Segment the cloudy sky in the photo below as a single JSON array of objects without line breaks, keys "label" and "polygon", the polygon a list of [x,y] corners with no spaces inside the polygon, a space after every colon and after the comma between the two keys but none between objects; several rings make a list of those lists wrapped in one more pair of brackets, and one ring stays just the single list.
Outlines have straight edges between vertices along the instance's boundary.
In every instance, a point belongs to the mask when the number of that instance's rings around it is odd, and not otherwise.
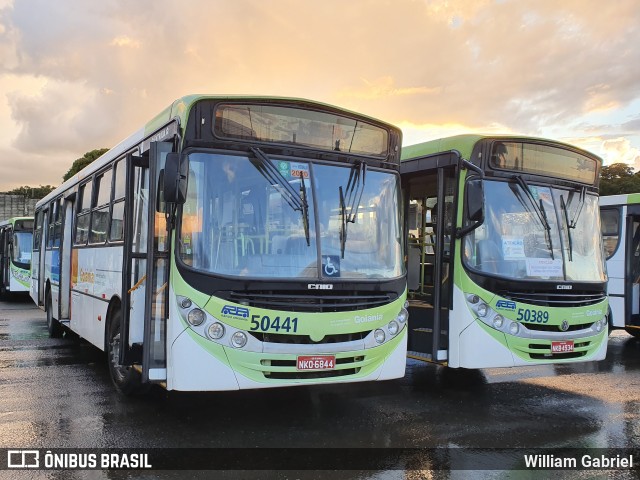
[{"label": "cloudy sky", "polygon": [[188,93],[260,94],[304,97],[356,110],[402,127],[405,145],[462,132],[510,132],[549,137],[572,143],[602,156],[607,164],[624,161],[640,170],[640,6],[637,0],[189,0],[180,2],[165,0],[0,0],[0,192],[21,185],[59,184],[74,159],[95,148],[112,147],[177,98]]}]

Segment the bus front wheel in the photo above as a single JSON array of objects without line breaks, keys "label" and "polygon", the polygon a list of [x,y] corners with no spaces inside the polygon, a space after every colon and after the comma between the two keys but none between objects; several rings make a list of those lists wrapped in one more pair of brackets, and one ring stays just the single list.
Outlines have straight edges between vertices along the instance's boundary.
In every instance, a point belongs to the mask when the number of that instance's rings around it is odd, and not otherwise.
[{"label": "bus front wheel", "polygon": [[142,384],[140,373],[131,366],[120,365],[120,350],[123,340],[121,334],[121,323],[122,315],[121,310],[119,307],[114,311],[108,326],[107,339],[107,352],[108,362],[111,379],[117,390],[125,395],[132,395],[142,393],[148,389],[147,385]]},{"label": "bus front wheel", "polygon": [[60,338],[63,334],[63,330],[61,324],[55,319],[53,317],[51,294],[49,292],[46,297],[46,302],[45,306],[47,325],[48,332],[50,338]]}]

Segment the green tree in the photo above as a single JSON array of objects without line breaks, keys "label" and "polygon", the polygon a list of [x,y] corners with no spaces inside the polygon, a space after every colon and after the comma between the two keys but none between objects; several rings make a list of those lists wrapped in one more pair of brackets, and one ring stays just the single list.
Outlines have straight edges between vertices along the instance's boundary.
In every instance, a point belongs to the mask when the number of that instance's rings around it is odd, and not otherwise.
[{"label": "green tree", "polygon": [[625,163],[615,163],[611,165],[602,167],[601,171],[599,191],[601,195],[609,195],[633,193],[640,193],[640,175],[637,173],[634,174],[634,168]]},{"label": "green tree", "polygon": [[110,149],[106,148],[103,148],[101,149],[96,149],[86,153],[82,157],[75,160],[70,168],[67,172],[63,177],[63,181],[67,180],[91,163]]},{"label": "green tree", "polygon": [[14,189],[5,193],[13,195],[22,195],[28,198],[38,199],[43,198],[55,188],[54,186],[50,185],[40,185],[39,187],[23,186]]}]

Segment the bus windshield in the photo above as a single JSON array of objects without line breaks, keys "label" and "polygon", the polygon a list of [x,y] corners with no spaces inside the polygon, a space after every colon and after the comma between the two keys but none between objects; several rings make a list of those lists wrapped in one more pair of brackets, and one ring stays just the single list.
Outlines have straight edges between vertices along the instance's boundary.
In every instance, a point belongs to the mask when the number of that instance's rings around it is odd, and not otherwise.
[{"label": "bus windshield", "polygon": [[14,231],[13,239],[12,260],[15,265],[26,270],[30,268],[31,259],[32,237],[32,231]]},{"label": "bus windshield", "polygon": [[485,223],[466,237],[464,249],[465,264],[481,272],[513,279],[561,281],[605,281],[600,236],[593,232],[600,232],[597,196],[588,194],[581,195],[580,191],[522,183],[514,180],[508,182],[487,180],[485,184]]},{"label": "bus windshield", "polygon": [[192,268],[220,275],[265,278],[353,279],[396,278],[403,274],[403,255],[399,221],[399,177],[394,173],[369,169],[359,184],[357,207],[347,208],[349,216],[354,220],[348,227],[348,237],[342,237],[346,209],[341,205],[340,186],[345,192],[353,170],[350,164],[339,165],[317,164],[302,160],[269,159],[278,172],[274,174],[247,156],[206,153],[193,153],[189,156],[190,168],[187,200],[183,207],[180,233],[179,250],[182,261]]}]

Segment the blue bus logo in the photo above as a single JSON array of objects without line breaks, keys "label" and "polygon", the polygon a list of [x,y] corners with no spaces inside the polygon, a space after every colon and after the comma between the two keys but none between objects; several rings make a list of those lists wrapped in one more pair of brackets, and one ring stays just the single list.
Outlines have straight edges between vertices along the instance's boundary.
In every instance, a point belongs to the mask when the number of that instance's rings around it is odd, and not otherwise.
[{"label": "blue bus logo", "polygon": [[235,316],[245,318],[249,318],[249,310],[248,308],[229,305],[225,305],[222,309],[221,312],[222,315]]},{"label": "blue bus logo", "polygon": [[516,309],[516,303],[512,301],[502,300],[498,300],[496,304],[496,309],[507,310],[515,311]]}]

